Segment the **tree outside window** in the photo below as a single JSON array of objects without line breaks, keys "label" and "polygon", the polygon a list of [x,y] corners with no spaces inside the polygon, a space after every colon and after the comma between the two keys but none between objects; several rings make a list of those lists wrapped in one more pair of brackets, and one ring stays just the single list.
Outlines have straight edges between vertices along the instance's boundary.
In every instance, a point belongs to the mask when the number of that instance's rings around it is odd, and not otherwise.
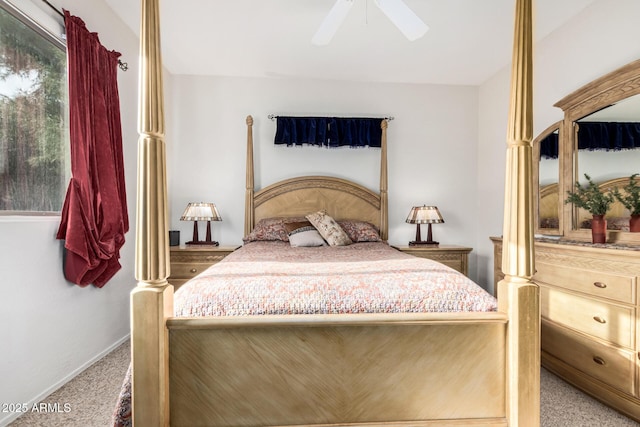
[{"label": "tree outside window", "polygon": [[57,212],[61,210],[70,173],[68,149],[68,133],[66,79],[66,56],[64,50],[32,26],[0,7],[0,211],[25,212]]}]

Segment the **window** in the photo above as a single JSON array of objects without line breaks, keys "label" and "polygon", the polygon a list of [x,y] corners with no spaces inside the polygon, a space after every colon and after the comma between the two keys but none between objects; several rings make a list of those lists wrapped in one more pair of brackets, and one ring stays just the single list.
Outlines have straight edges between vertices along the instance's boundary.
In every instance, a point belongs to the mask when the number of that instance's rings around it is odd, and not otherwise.
[{"label": "window", "polygon": [[70,174],[68,131],[66,75],[66,56],[64,45],[27,17],[5,2],[0,1],[0,212],[5,213],[34,213],[59,212],[62,207]]}]

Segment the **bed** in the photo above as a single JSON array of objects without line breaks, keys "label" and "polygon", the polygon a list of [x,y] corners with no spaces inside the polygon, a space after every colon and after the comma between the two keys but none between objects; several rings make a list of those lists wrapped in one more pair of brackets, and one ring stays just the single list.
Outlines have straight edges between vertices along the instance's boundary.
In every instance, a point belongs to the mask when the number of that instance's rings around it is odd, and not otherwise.
[{"label": "bed", "polygon": [[[165,280],[169,276],[162,73],[157,0],[142,0],[139,167],[136,239],[136,277],[139,282],[131,297],[132,383],[131,394],[133,423],[137,426],[320,426],[539,425],[539,289],[530,279],[533,273],[533,236],[531,180],[531,0],[517,0],[512,87],[512,100],[507,148],[507,167],[503,270],[505,278],[499,285],[497,302],[481,311],[432,311],[382,310],[378,312],[346,311],[264,315],[252,312],[237,316],[176,316],[174,310],[184,308],[188,289],[200,287],[197,282],[183,285],[174,300],[173,287]],[[388,233],[387,198],[386,122],[382,121],[383,131],[379,190],[373,191],[345,179],[318,176],[294,178],[254,191],[252,117],[247,118],[247,168],[245,233],[249,235],[262,220],[278,217],[297,217],[323,211],[334,220],[355,220],[370,223],[379,230],[380,242],[356,242],[351,249],[366,246],[385,247]],[[413,258],[394,253],[401,262],[414,263]],[[217,266],[231,269],[235,256]]]},{"label": "bed", "polygon": [[540,219],[539,228],[544,229],[559,229],[559,204],[558,183],[553,183],[540,188],[539,193],[539,217]]}]

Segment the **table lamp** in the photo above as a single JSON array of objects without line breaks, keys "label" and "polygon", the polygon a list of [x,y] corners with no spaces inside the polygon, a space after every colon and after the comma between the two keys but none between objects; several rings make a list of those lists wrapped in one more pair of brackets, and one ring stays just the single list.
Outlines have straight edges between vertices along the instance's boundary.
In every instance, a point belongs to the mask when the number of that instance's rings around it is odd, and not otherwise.
[{"label": "table lamp", "polygon": [[[191,202],[187,206],[183,214],[180,219],[182,221],[194,221],[193,236],[192,241],[186,242],[186,246],[195,245],[205,245],[218,246],[219,243],[211,240],[211,230],[210,221],[221,221],[221,218],[214,203],[205,203],[201,202],[197,203]],[[204,241],[199,241],[198,230],[198,226],[197,221],[207,221],[206,237]]]},{"label": "table lamp", "polygon": [[[412,207],[412,208],[406,220],[407,223],[416,224],[416,236],[415,241],[409,242],[409,246],[428,245],[438,245],[439,242],[432,240],[432,230],[431,225],[437,223],[445,223],[437,207],[435,206],[428,206],[424,205],[422,206]],[[426,241],[421,241],[420,228],[420,224],[428,224],[428,232]]]}]

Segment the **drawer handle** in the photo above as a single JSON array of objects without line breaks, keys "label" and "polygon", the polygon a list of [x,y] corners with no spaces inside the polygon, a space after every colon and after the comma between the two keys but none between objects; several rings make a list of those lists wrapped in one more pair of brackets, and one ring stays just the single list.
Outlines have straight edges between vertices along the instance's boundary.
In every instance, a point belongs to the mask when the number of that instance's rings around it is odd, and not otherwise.
[{"label": "drawer handle", "polygon": [[594,355],[593,360],[596,364],[603,366],[606,365],[606,361],[603,359],[597,356],[595,356]]},{"label": "drawer handle", "polygon": [[191,273],[196,273],[197,271],[197,269],[195,268],[193,268],[191,269],[190,270]]},{"label": "drawer handle", "polygon": [[606,283],[600,282],[593,282],[594,286],[599,288],[603,289],[607,287]]},{"label": "drawer handle", "polygon": [[606,320],[599,316],[594,316],[593,319],[597,322],[603,324],[607,323],[606,322]]}]

